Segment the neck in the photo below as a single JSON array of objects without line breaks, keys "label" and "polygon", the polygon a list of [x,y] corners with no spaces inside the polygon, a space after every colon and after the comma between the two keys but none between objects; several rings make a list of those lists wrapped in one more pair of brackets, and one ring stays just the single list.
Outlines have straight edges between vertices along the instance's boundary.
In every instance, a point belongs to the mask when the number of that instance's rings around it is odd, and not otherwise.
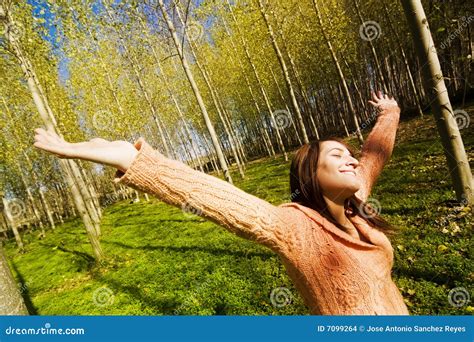
[{"label": "neck", "polygon": [[334,219],[340,224],[345,227],[349,230],[355,230],[355,228],[351,221],[346,217],[344,205],[345,199],[341,198],[329,198],[323,195],[328,207],[328,210]]}]

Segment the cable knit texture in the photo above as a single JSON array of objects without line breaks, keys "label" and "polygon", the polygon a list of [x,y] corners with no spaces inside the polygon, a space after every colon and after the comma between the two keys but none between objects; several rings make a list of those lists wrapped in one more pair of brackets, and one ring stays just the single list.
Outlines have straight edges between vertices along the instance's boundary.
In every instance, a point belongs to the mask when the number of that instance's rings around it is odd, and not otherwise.
[{"label": "cable knit texture", "polygon": [[[268,247],[279,255],[288,273],[310,310],[311,314],[324,315],[409,315],[403,299],[391,276],[393,261],[393,249],[386,235],[373,227],[360,216],[351,218],[358,230],[370,243],[354,238],[331,223],[316,211],[296,203],[286,203],[276,206],[249,194],[220,179],[195,170],[178,161],[167,158],[140,138],[134,145],[139,152],[129,169],[124,173],[118,170],[114,181],[154,195],[169,204],[183,208],[193,208],[204,217],[222,226],[240,237],[254,241]],[[379,114],[377,121],[362,148],[357,175],[361,180],[362,186],[356,195],[363,200],[367,199],[376,180],[392,153],[400,113],[398,109],[390,109]]]}]

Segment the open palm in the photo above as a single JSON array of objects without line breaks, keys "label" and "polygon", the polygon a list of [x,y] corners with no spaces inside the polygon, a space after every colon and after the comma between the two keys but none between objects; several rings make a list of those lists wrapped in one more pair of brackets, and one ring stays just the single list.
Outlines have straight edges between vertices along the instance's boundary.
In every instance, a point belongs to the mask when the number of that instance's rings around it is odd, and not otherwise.
[{"label": "open palm", "polygon": [[74,143],[69,143],[59,136],[54,132],[39,128],[35,130],[35,139],[34,146],[50,153],[54,154],[60,158],[76,159],[80,159],[108,165],[116,168],[124,172],[127,170],[138,153],[137,149],[131,144],[125,141],[115,141],[111,142],[100,138],[96,138],[86,142]]},{"label": "open palm", "polygon": [[400,108],[399,107],[395,99],[394,98],[387,95],[383,95],[381,91],[377,91],[377,93],[373,92],[371,94],[372,96],[372,100],[367,101],[379,111],[381,112],[385,110],[396,109]]}]

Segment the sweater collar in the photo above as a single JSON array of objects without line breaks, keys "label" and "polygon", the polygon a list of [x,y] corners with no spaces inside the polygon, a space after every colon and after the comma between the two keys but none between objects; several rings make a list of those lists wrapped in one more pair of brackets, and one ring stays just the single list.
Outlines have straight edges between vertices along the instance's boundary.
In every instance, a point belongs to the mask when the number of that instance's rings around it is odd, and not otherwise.
[{"label": "sweater collar", "polygon": [[310,208],[294,202],[280,204],[279,207],[292,207],[303,212],[311,219],[320,225],[324,229],[344,240],[358,246],[371,249],[382,248],[386,247],[386,240],[388,240],[383,233],[373,228],[363,219],[357,216],[350,218],[353,223],[357,223],[356,228],[372,243],[365,242],[359,239],[357,239],[340,229],[330,221],[328,220],[318,212]]}]

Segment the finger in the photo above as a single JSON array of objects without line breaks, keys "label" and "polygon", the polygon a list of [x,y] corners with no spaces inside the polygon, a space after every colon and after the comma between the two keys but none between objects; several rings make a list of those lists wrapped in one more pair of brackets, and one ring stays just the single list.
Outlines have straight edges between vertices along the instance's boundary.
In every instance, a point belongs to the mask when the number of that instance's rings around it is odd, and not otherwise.
[{"label": "finger", "polygon": [[372,91],[371,94],[372,98],[374,101],[378,101],[377,97],[374,91]]},{"label": "finger", "polygon": [[59,156],[60,157],[72,156],[71,151],[67,148],[54,144],[38,141],[33,144],[34,146],[35,147],[50,153],[52,153]]},{"label": "finger", "polygon": [[35,147],[50,153],[60,154],[61,152],[61,150],[56,147],[57,146],[44,141],[37,141],[32,145]]},{"label": "finger", "polygon": [[38,134],[34,136],[35,143],[36,141],[46,143],[47,141],[46,137],[45,137],[42,135]]},{"label": "finger", "polygon": [[381,90],[377,91],[378,98],[381,99],[383,98],[383,95],[381,91],[379,91]]},{"label": "finger", "polygon": [[42,128],[37,128],[33,131],[37,134],[44,134],[42,133],[46,131]]},{"label": "finger", "polygon": [[90,140],[90,142],[97,143],[101,143],[108,142],[108,141],[102,138],[94,138]]},{"label": "finger", "polygon": [[52,130],[48,130],[46,131],[51,140],[59,143],[64,141],[63,140],[60,136],[59,138],[59,135],[54,131]]},{"label": "finger", "polygon": [[373,101],[370,101],[369,99],[368,103],[375,107],[378,107],[379,105],[379,104]]}]

